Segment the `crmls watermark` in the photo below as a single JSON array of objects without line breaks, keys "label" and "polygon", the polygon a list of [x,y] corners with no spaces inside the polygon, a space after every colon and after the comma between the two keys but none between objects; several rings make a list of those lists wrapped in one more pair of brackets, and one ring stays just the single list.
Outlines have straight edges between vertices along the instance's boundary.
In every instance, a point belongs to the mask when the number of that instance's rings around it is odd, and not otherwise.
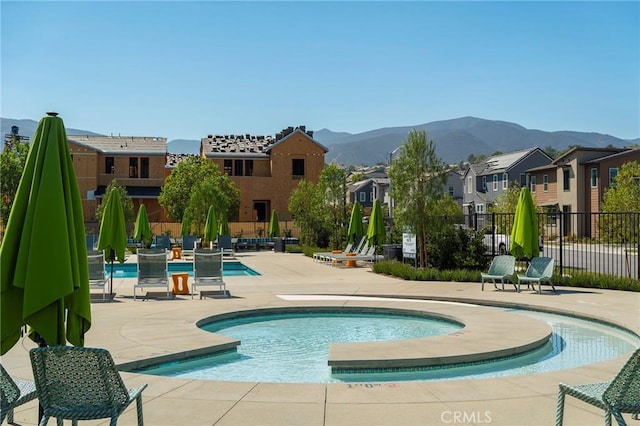
[{"label": "crmls watermark", "polygon": [[443,423],[448,424],[487,424],[492,422],[491,411],[485,411],[483,412],[479,411],[445,411],[441,413],[440,419]]}]

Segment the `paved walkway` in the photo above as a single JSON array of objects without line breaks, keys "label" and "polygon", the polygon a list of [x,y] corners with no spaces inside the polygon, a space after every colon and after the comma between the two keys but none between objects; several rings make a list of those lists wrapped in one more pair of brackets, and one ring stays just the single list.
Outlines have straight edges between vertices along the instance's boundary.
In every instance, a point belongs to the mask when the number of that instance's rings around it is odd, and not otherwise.
[{"label": "paved walkway", "polygon": [[[558,382],[581,383],[610,380],[627,358],[623,357],[580,368],[536,375],[486,379],[393,383],[323,384],[289,384],[187,380],[123,373],[126,385],[150,384],[143,394],[146,425],[431,425],[480,424],[503,425],[550,425],[554,423]],[[201,331],[194,325],[201,319],[229,311],[314,305],[407,307],[410,303],[351,300],[315,301],[302,298],[282,298],[281,295],[338,295],[395,297],[459,301],[539,307],[603,319],[640,333],[640,294],[603,290],[558,287],[559,293],[544,292],[540,295],[531,292],[495,291],[490,284],[481,292],[479,283],[429,282],[405,281],[372,273],[369,267],[333,268],[317,263],[301,255],[267,252],[246,252],[238,255],[238,259],[262,274],[258,277],[227,277],[227,287],[234,297],[227,299],[192,299],[188,296],[179,296],[173,300],[132,301],[133,278],[114,281],[115,303],[93,303],[93,325],[86,337],[86,346],[108,348],[118,365],[138,365],[148,357],[170,357],[180,351],[194,351],[229,343],[229,339]],[[567,397],[565,425],[602,425],[604,417],[599,409]],[[31,378],[27,352],[34,344],[24,338],[1,361],[14,377]],[[28,425],[37,424],[37,404],[28,403],[16,412],[16,423]],[[493,327],[469,325],[479,344],[495,344],[496,336],[491,337]],[[440,340],[434,350],[441,354],[461,350],[455,339]],[[524,336],[531,332],[524,322],[509,323],[512,336]],[[427,309],[458,315],[454,305],[429,304]],[[121,416],[119,425],[135,424],[135,408],[130,408]],[[478,323],[490,324],[490,309],[479,307],[477,315]],[[89,421],[81,423],[107,425],[109,421]],[[475,316],[461,313],[468,322]]]}]

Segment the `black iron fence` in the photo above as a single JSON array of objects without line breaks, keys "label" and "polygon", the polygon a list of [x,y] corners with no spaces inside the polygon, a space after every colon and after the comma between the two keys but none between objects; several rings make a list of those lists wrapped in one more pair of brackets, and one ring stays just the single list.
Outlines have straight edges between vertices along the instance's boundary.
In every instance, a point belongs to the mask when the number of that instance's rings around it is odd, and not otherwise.
[{"label": "black iron fence", "polygon": [[[555,213],[538,213],[539,231],[542,237],[542,251],[540,255],[555,258],[559,274],[570,274],[572,270],[577,270],[639,279],[640,266],[640,212],[626,213],[585,213],[555,212]],[[486,214],[476,213],[469,215],[462,215],[455,222],[465,227],[485,234],[486,241],[490,242],[488,249],[493,255],[501,253],[500,242],[508,239],[514,220],[514,213],[496,213]]]}]

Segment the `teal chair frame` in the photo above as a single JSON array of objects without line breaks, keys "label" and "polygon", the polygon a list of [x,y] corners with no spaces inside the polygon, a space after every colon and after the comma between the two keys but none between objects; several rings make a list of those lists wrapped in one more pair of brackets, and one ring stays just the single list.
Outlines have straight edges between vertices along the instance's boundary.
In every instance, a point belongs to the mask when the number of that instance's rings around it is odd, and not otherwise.
[{"label": "teal chair frame", "polygon": [[77,425],[78,420],[88,420],[110,418],[110,426],[115,426],[120,415],[132,402],[136,401],[138,426],[143,426],[142,393],[148,384],[132,389],[126,388],[109,352],[105,349],[64,346],[33,348],[29,353],[33,370],[36,387],[43,415],[40,421],[40,426],[46,426],[50,417],[56,418],[58,426],[62,426],[64,419],[71,420],[73,425]]},{"label": "teal chair frame", "polygon": [[513,281],[513,276],[515,272],[515,257],[510,255],[500,255],[494,257],[487,273],[481,273],[481,289],[483,292],[484,288],[485,280],[489,280],[493,282],[495,289],[497,285],[496,281],[499,280],[503,291],[505,290],[504,285],[505,281],[510,281],[514,286],[517,291],[517,287]]},{"label": "teal chair frame", "polygon": [[36,386],[34,382],[12,378],[1,364],[0,366],[0,425],[7,418],[8,423],[14,423],[14,409],[19,406],[37,398]]},{"label": "teal chair frame", "polygon": [[560,382],[557,404],[556,426],[562,426],[564,417],[564,407],[565,395],[569,395],[602,409],[605,411],[605,425],[610,426],[612,414],[619,426],[627,426],[621,413],[628,413],[633,414],[633,418],[637,420],[640,413],[640,348],[636,350],[617,374],[614,379],[608,382],[602,382],[578,385],[568,385]]}]

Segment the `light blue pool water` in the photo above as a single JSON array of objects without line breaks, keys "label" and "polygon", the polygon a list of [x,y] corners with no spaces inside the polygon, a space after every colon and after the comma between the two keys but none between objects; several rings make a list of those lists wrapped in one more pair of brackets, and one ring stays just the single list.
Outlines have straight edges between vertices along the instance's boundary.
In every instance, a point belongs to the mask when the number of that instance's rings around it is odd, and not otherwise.
[{"label": "light blue pool water", "polygon": [[[223,276],[259,276],[259,273],[238,261],[224,261]],[[133,263],[126,263],[120,264],[114,263],[114,278],[137,278],[137,264]],[[189,276],[193,276],[193,262],[168,262],[168,274],[183,272],[189,273]],[[109,275],[111,271],[111,265],[107,264],[105,267],[107,275]]]},{"label": "light blue pool water", "polygon": [[138,371],[142,373],[174,377],[230,381],[305,383],[395,381],[494,377],[532,374],[582,366],[619,356],[640,346],[640,338],[626,331],[600,323],[564,316],[529,311],[513,310],[546,322],[553,328],[553,337],[546,345],[524,355],[502,360],[455,367],[356,372],[332,372],[327,362],[329,344],[335,342],[351,342],[402,339],[448,333],[459,329],[459,325],[432,319],[381,314],[348,314],[324,313],[277,314],[228,320],[209,324],[204,329],[238,339],[241,343],[236,352],[164,364]]}]

